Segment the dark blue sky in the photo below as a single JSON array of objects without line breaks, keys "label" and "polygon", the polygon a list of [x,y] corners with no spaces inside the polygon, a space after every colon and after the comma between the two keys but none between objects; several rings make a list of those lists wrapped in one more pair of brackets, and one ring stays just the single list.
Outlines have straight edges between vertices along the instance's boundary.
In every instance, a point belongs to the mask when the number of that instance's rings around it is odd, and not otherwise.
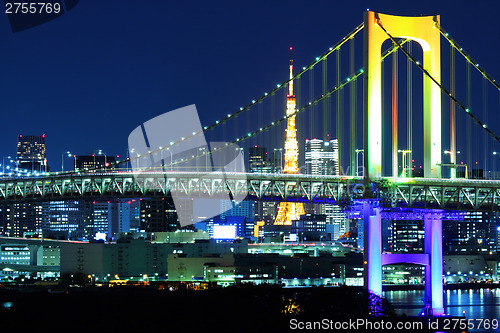
[{"label": "dark blue sky", "polygon": [[5,14],[0,15],[0,35],[1,55],[0,68],[2,124],[0,157],[15,154],[18,134],[46,134],[48,161],[53,170],[60,170],[61,152],[69,149],[76,154],[92,153],[99,148],[110,154],[125,155],[129,133],[141,123],[165,112],[194,103],[197,107],[203,124],[208,124],[258,97],[287,78],[288,47],[293,44],[295,62],[299,67],[307,64],[362,22],[365,8],[385,13],[402,15],[441,14],[441,25],[495,78],[500,78],[498,16],[500,9],[499,1],[391,1],[236,1],[220,2],[141,1],[129,0],[95,1],[82,0],[72,11],[48,23],[17,33],[12,33]]}]

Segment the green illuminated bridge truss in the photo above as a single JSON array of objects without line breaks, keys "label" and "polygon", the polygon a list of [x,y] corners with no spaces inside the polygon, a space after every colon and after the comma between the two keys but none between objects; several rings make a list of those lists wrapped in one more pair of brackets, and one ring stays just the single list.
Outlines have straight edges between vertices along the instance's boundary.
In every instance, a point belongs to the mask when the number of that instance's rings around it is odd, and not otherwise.
[{"label": "green illuminated bridge truss", "polygon": [[290,174],[226,173],[216,172],[203,174],[186,172],[109,172],[103,173],[56,175],[33,178],[8,178],[0,179],[0,202],[7,202],[91,199],[120,197],[133,198],[177,195],[179,197],[202,198],[216,198],[229,195],[234,198],[245,197],[255,200],[294,201],[348,205],[359,199],[379,199],[381,205],[390,208],[400,207],[432,209],[493,211],[500,209],[500,181],[490,180],[403,178],[384,177],[373,179],[368,186],[371,191],[366,191],[362,177],[325,176]]}]

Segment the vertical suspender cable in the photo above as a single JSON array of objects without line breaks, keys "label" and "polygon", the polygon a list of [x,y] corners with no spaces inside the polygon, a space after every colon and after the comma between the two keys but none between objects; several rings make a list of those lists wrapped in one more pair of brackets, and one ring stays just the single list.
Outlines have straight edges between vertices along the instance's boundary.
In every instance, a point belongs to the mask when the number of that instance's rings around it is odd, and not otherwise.
[{"label": "vertical suspender cable", "polygon": [[[456,164],[457,147],[456,144],[456,114],[455,103],[450,99],[450,164]],[[455,48],[450,44],[450,91],[453,96],[455,96]],[[450,178],[453,179],[456,177],[456,168],[451,166],[450,171]]]},{"label": "vertical suspender cable", "polygon": [[[356,165],[356,126],[355,122],[356,110],[356,80],[350,83],[350,158],[351,162],[350,163],[351,175],[354,176],[357,174]],[[354,76],[355,72],[355,42],[354,38],[351,38],[350,47],[350,77]]]},{"label": "vertical suspender cable", "polygon": [[[343,166],[342,161],[342,123],[341,125],[342,119],[342,100],[343,96],[342,92],[342,88],[339,88],[337,94],[337,111],[336,132],[338,147],[338,160],[339,170],[336,170],[338,176],[340,173],[340,169],[341,171]],[[340,54],[341,49],[339,48],[337,51],[336,57],[337,87],[339,87],[341,83],[341,52]]]},{"label": "vertical suspender cable", "polygon": [[[483,88],[482,86],[483,92],[483,120],[485,124],[488,124],[488,96],[487,89],[488,87],[486,78],[483,75]],[[483,139],[484,143],[482,149],[483,147],[484,155],[483,174],[483,178],[487,178],[488,174],[488,160],[487,156],[488,148],[488,142],[487,137],[488,137],[487,133],[483,130]]]},{"label": "vertical suspender cable", "polygon": [[[315,105],[311,105],[309,112],[309,135],[312,139],[315,135],[315,121],[314,117],[315,115],[314,108],[315,110]],[[313,101],[315,100],[314,91],[314,67],[312,67],[309,71],[309,102]]]},{"label": "vertical suspender cable", "polygon": [[[384,80],[385,74],[385,58],[382,58],[381,65],[381,74],[382,72],[381,79],[381,104],[382,108],[381,113],[382,115],[381,128],[382,138],[381,136],[382,155],[382,159],[385,155],[384,154],[384,144],[385,140],[384,136],[385,128],[384,116],[385,104],[385,78]],[[382,175],[384,171],[383,167],[382,166]],[[383,165],[385,164],[384,162]]]},{"label": "vertical suspender cable", "polygon": [[[273,162],[272,160],[273,168],[273,172],[277,169],[276,162],[276,157],[274,153],[274,148],[277,148],[278,143],[281,143],[281,140],[282,136],[280,132],[275,129],[271,131],[271,142],[275,143],[277,143],[270,148],[270,152],[272,149],[273,153]],[[270,107],[271,111],[270,113],[273,117],[273,119],[277,119],[278,111],[277,113],[275,99],[275,95],[273,92],[271,95],[271,105]],[[277,126],[278,129],[281,126]],[[281,169],[280,172],[282,171]]]},{"label": "vertical suspender cable", "polygon": [[[472,121],[470,117],[467,117],[466,124],[466,133],[465,140],[466,138],[467,156],[467,165],[468,171],[472,176],[472,167],[473,169],[472,160],[472,150],[471,146],[472,134]],[[466,77],[467,75],[466,81],[467,87],[466,85],[467,95],[467,105],[470,110],[471,106],[471,64],[468,62],[466,62]],[[468,175],[465,176],[468,177]]]},{"label": "vertical suspender cable", "polygon": [[[330,128],[329,124],[328,101],[328,97],[322,101],[322,113],[323,117],[322,126],[322,139],[324,140],[328,140],[328,136]],[[322,95],[326,94],[328,88],[327,85],[327,57],[325,57],[322,61]]]},{"label": "vertical suspender cable", "polygon": [[[412,159],[413,161],[412,154],[412,132],[413,122],[412,117],[413,119],[412,110],[412,85],[413,81],[412,74],[413,73],[412,62],[410,58],[407,58],[407,150],[411,152],[407,155],[409,162],[409,170],[411,177],[413,173],[412,171],[413,167]],[[407,41],[407,50],[409,54],[412,54],[412,41]]]},{"label": "vertical suspender cable", "polygon": [[[392,171],[393,177],[398,177],[398,130],[397,126],[398,122],[397,120],[398,86],[398,50],[396,49],[392,54]],[[402,159],[403,177],[405,174],[405,169],[406,167],[405,162],[405,158]],[[403,157],[406,157],[404,153],[403,152]]]},{"label": "vertical suspender cable", "polygon": [[[257,106],[258,116],[258,124],[257,128],[260,128],[264,126],[263,107],[263,101],[259,101]],[[258,136],[257,140],[257,144],[260,146],[264,146],[264,138],[263,140],[264,133],[260,133]]]}]

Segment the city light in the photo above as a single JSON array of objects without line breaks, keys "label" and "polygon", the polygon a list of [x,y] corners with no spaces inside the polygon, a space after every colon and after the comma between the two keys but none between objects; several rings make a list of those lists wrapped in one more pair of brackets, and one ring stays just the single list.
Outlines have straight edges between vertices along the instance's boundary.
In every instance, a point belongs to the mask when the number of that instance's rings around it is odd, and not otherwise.
[{"label": "city light", "polygon": [[[119,76],[108,91],[98,85],[108,79],[93,80],[88,91],[123,92],[111,105],[90,94],[76,103],[49,104],[42,100],[40,113],[53,104],[55,110],[68,107],[69,120],[58,119],[58,139],[45,121],[38,124],[52,138],[46,155],[44,135],[13,134],[19,146],[8,145],[1,165],[0,196],[0,260],[5,268],[0,271],[0,284],[10,291],[27,287],[65,292],[97,290],[96,295],[134,290],[126,300],[144,291],[165,290],[164,298],[210,288],[218,298],[221,288],[244,283],[254,301],[283,307],[266,311],[307,318],[308,300],[325,300],[325,307],[318,302],[314,308],[335,308],[339,317],[355,313],[363,317],[378,313],[382,298],[390,288],[419,289],[415,314],[437,319],[461,293],[467,296],[459,301],[480,304],[480,311],[491,302],[487,291],[498,282],[500,238],[497,211],[500,206],[500,181],[493,181],[498,145],[490,143],[488,135],[498,142],[496,122],[489,110],[495,110],[496,100],[483,91],[483,100],[475,96],[482,86],[468,83],[474,93],[444,89],[447,84],[460,86],[463,73],[448,68],[441,73],[442,65],[463,54],[468,70],[479,70],[484,87],[495,82],[442,30],[439,16],[394,16],[366,10],[364,22],[346,35],[326,50],[297,50],[310,62],[294,73],[290,46],[289,74],[282,78],[269,58],[263,68],[250,69],[250,76],[243,75],[253,85],[255,75],[263,72],[270,77],[253,88],[234,84],[225,92],[216,84],[219,77],[228,79],[223,72],[210,76],[209,90],[201,95],[189,94],[206,85],[204,69],[196,78],[167,85],[167,102],[141,93],[143,84],[149,93],[158,92],[147,85],[163,80],[136,80],[131,91],[120,84],[135,71]],[[123,128],[136,128],[149,113],[180,101],[171,98],[190,95],[194,102],[209,105],[214,92],[222,103],[209,106],[201,119],[210,121],[194,130],[187,121],[159,131],[161,135],[145,135],[144,145],[127,151],[127,158],[118,162]],[[221,149],[236,144],[230,155],[244,156],[248,170],[237,172],[220,168],[209,174],[209,159],[216,161]],[[388,54],[404,60],[404,67],[395,67],[392,88],[387,75]],[[210,52],[204,52],[194,67],[226,70],[209,60]],[[258,291],[270,284],[293,289],[261,296]],[[124,97],[131,106],[117,105],[120,115],[114,124],[105,118]],[[154,56],[150,64],[142,58],[137,60],[146,70],[158,59],[169,65],[173,60]],[[247,93],[243,100],[233,100],[235,86]],[[454,127],[456,105],[467,122],[456,117],[459,126]],[[397,91],[399,77],[407,79],[402,93]],[[350,286],[356,286],[356,302],[349,300]],[[183,213],[190,219],[187,228],[179,223]],[[90,102],[87,115],[76,105]],[[204,310],[192,314],[203,324]],[[193,141],[194,145],[181,156],[180,151]],[[169,300],[166,308],[149,306],[169,314]],[[17,305],[4,304],[4,308],[15,312]],[[440,172],[444,166],[452,169],[445,177]],[[465,163],[456,160],[461,148]],[[137,57],[153,52],[130,52]],[[411,96],[422,97],[422,101],[411,102]],[[6,119],[6,127],[19,125]],[[237,26],[232,25],[229,32],[237,34]],[[58,172],[58,155],[61,151],[61,168]],[[262,330],[269,329],[259,316]],[[151,161],[152,168],[138,167]],[[239,292],[237,288],[228,288],[228,293]],[[265,91],[260,97],[251,91]],[[235,199],[241,194],[247,196],[245,200]],[[152,125],[146,121],[143,132]],[[199,197],[208,198],[200,205]],[[191,88],[181,86],[190,81]],[[480,290],[469,293],[466,288]]]}]

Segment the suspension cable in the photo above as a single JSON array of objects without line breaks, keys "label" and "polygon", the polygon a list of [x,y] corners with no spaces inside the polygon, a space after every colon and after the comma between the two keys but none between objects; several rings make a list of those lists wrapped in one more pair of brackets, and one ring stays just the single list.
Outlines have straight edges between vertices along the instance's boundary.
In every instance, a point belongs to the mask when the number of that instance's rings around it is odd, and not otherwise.
[{"label": "suspension cable", "polygon": [[[363,29],[364,25],[361,23],[338,43],[331,47],[324,53],[316,59],[290,79],[285,80],[283,83],[279,84],[273,89],[256,100],[252,100],[252,102],[233,113],[210,125],[203,127],[203,133],[212,129],[219,125],[220,125],[248,110],[250,110],[252,106],[261,102],[270,95],[275,97],[275,93],[285,86],[291,81],[297,79],[306,72],[313,69],[315,66],[332,53],[340,49],[343,44],[354,37],[357,33]],[[166,150],[173,146],[191,138],[201,133],[200,131],[190,136],[172,143],[167,147],[163,147],[147,153],[141,156],[133,157],[129,157],[123,160],[114,162],[106,166],[100,166],[85,170],[86,171],[96,171],[117,166],[122,164],[129,163],[140,158],[158,153],[163,150]],[[303,111],[310,106],[315,104],[324,98],[329,96],[333,93],[344,87],[347,83],[355,81],[357,77],[363,73],[363,68],[356,75],[348,79],[333,89],[329,91],[320,98],[299,110],[298,113]],[[386,51],[382,56],[382,60],[400,47],[410,40],[405,38],[400,44],[396,43],[398,47],[393,47]],[[252,133],[256,134],[268,129],[288,118],[285,117],[281,120],[258,130]],[[234,143],[248,139],[248,136],[233,141]],[[77,171],[69,171],[62,174],[72,174],[77,173]],[[200,156],[202,156],[211,152],[206,152]],[[289,115],[292,116],[296,113]]]},{"label": "suspension cable", "polygon": [[[355,121],[356,117],[356,82],[353,82],[350,87],[350,161],[351,175],[355,176],[357,172],[356,167],[356,125]],[[351,38],[350,49],[350,76],[354,75],[355,71],[355,40]]]},{"label": "suspension cable", "polygon": [[414,64],[416,64],[419,69],[428,77],[446,94],[464,111],[479,125],[489,134],[497,141],[500,142],[500,137],[495,133],[488,128],[487,125],[480,121],[474,114],[470,112],[469,108],[467,108],[452,94],[444,87],[425,69],[423,67],[412,55],[408,53],[394,37],[384,28],[380,20],[376,22],[382,30],[386,33],[394,44],[396,44],[399,49],[401,49],[404,54],[411,59]]},{"label": "suspension cable", "polygon": [[475,68],[491,83],[500,91],[500,86],[486,71],[479,67],[479,64],[472,59],[464,50],[463,52],[463,48],[458,45],[455,40],[452,39],[447,32],[444,31],[441,26],[436,23],[436,27],[440,32],[445,39]]},{"label": "suspension cable", "polygon": [[[160,148],[137,157],[129,157],[126,159],[112,163],[108,166],[103,167],[99,166],[94,168],[85,170],[86,171],[95,171],[131,162],[137,159],[156,154],[180,143],[188,140],[200,134],[213,129],[219,125],[221,125],[233,118],[250,109],[251,107],[267,98],[269,95],[273,95],[279,90],[284,87],[290,82],[298,78],[306,72],[313,69],[320,62],[338,49],[351,38],[352,38],[363,29],[365,23],[361,23],[340,41],[338,42],[328,50],[318,57],[306,67],[291,78],[286,80],[282,84],[277,84],[275,88],[247,105],[219,120],[207,126],[203,127],[202,131],[192,133],[193,134],[182,139],[171,143],[165,147]],[[77,171],[68,171],[63,174],[70,174],[77,173]]]},{"label": "suspension cable", "polygon": [[[471,94],[472,96],[471,89],[471,67],[470,63],[466,63],[466,102],[469,109],[472,105]],[[466,145],[467,149],[466,156],[466,162],[470,169],[472,167],[472,158],[473,160],[471,145],[471,140],[466,140]],[[472,138],[472,123],[471,118],[466,118],[466,138]]]},{"label": "suspension cable", "polygon": [[295,116],[311,107],[316,105],[320,102],[329,97],[329,96],[343,88],[350,83],[356,80],[364,73],[364,69],[360,69],[354,76],[349,77],[339,85],[331,89],[324,94],[312,101],[302,107],[294,112],[284,116],[281,118],[264,127],[262,127],[252,132],[249,132],[247,135],[237,138],[230,142],[226,142],[224,146],[215,148],[211,151],[201,153],[201,154],[194,157],[189,158],[178,161],[174,161],[171,165],[182,163],[198,158],[207,154],[211,154],[216,151],[223,149],[227,146],[231,144],[236,144],[242,142],[251,138],[258,134],[266,131],[288,120],[288,118]]}]

